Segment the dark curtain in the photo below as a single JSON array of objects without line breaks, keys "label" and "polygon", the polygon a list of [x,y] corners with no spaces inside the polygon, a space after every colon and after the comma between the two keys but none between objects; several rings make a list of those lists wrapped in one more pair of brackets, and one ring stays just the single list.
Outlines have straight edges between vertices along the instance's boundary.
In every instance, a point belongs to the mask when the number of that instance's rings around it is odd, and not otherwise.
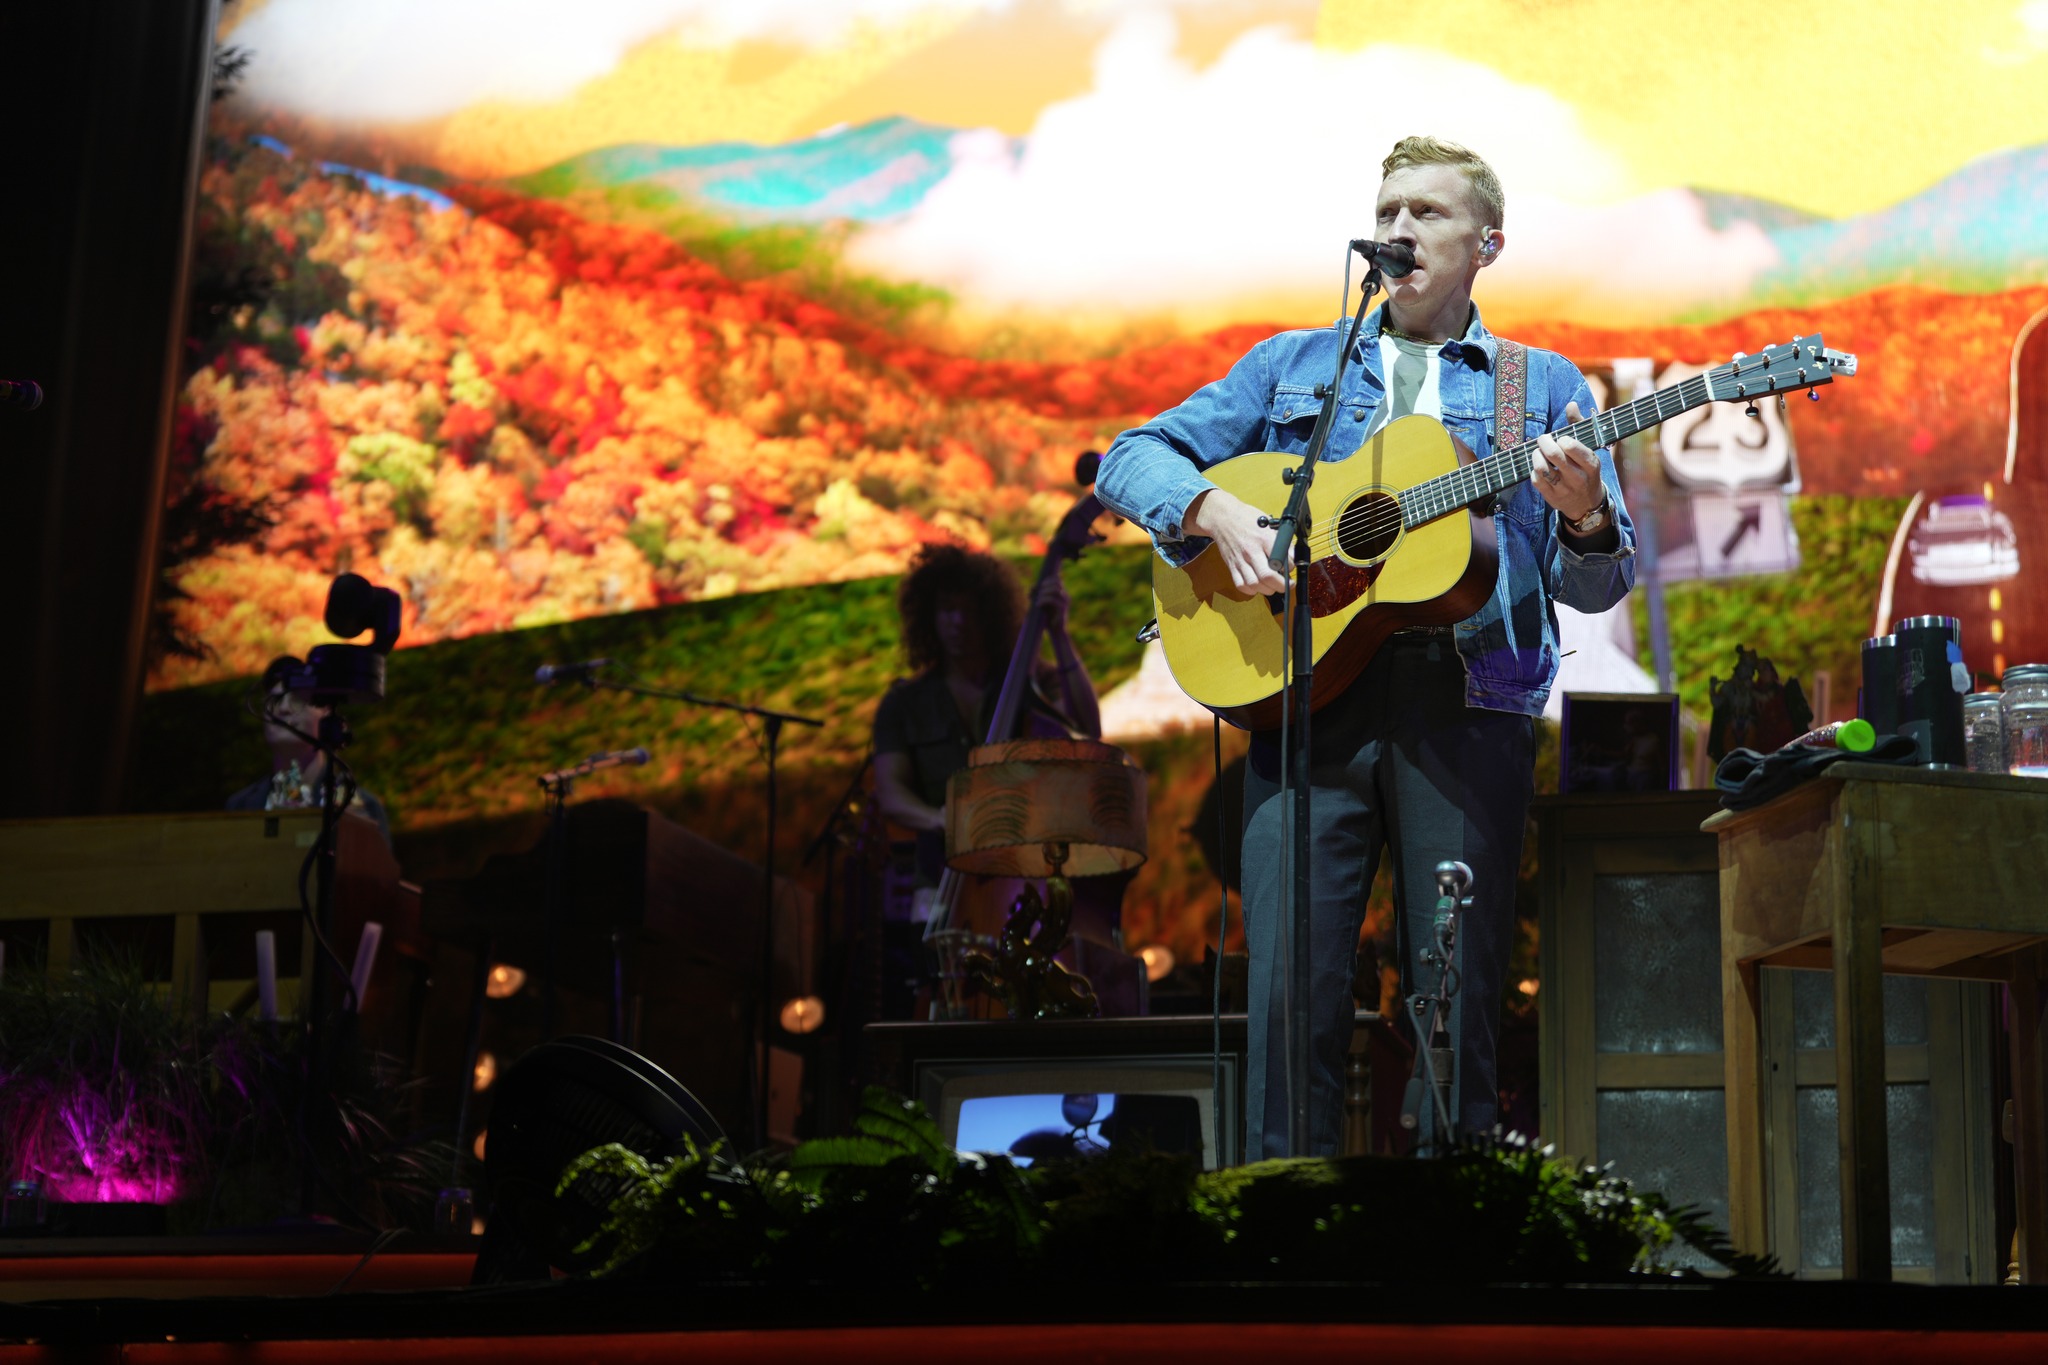
[{"label": "dark curtain", "polygon": [[0,231],[0,379],[36,380],[47,396],[33,413],[0,408],[0,539],[8,569],[0,626],[0,817],[42,817],[120,809],[132,726],[139,695],[182,323],[191,211],[201,148],[218,0],[80,0],[0,6],[0,170],[6,185]]}]

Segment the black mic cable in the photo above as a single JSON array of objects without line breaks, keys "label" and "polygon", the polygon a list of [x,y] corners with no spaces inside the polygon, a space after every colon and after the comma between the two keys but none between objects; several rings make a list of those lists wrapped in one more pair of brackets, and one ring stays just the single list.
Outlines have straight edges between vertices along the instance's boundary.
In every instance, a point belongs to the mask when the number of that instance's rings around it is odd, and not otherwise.
[{"label": "black mic cable", "polygon": [[[1223,766],[1220,732],[1220,715],[1212,715],[1213,784],[1218,803],[1218,837],[1215,873],[1219,891],[1219,928],[1212,982],[1212,1113],[1217,1150],[1210,1155],[1218,1170],[1225,1164],[1222,1157],[1224,1126],[1233,1117],[1224,1112],[1221,1085],[1221,1014],[1228,917],[1228,886],[1225,860],[1228,847],[1228,802],[1223,787]],[[1238,1152],[1240,1162],[1246,1154]]]}]

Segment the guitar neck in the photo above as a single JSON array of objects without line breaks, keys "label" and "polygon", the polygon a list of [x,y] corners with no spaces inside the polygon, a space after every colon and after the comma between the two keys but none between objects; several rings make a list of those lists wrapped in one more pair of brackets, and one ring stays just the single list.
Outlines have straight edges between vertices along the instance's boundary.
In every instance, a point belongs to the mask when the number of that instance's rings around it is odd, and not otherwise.
[{"label": "guitar neck", "polygon": [[[1405,522],[1410,528],[1498,494],[1529,478],[1538,454],[1538,442],[1531,440],[1501,449],[1487,458],[1414,486],[1401,499]],[[1714,400],[1707,374],[1703,374],[1561,429],[1556,435],[1572,437],[1590,449],[1605,447]]]}]

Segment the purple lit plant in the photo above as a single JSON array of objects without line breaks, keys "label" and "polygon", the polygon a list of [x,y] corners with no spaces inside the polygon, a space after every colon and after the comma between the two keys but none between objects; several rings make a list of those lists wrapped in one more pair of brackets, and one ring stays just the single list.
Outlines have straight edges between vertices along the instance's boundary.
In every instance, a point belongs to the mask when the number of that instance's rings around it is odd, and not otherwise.
[{"label": "purple lit plant", "polygon": [[0,1176],[41,1181],[50,1197],[58,1201],[171,1203],[203,1186],[221,1132],[251,1112],[254,1080],[266,1059],[247,1026],[183,1016],[160,997],[134,962],[88,956],[63,975],[17,969],[0,978]]}]

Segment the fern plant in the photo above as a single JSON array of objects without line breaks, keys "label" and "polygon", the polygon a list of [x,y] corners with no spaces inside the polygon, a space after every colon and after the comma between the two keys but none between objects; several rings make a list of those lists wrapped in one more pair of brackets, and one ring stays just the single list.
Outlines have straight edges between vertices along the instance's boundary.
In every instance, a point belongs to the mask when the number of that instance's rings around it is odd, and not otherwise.
[{"label": "fern plant", "polygon": [[1683,1244],[1740,1277],[1777,1273],[1771,1261],[1740,1255],[1694,1208],[1677,1208],[1605,1168],[1577,1167],[1522,1139],[1468,1146],[1442,1159],[1346,1158],[1269,1161],[1203,1174],[1189,1158],[1124,1144],[1095,1159],[1017,1167],[1007,1158],[954,1152],[920,1105],[870,1088],[848,1135],[807,1142],[785,1156],[732,1164],[714,1146],[652,1161],[616,1144],[589,1151],[566,1168],[558,1194],[588,1176],[607,1176],[619,1189],[598,1232],[577,1251],[603,1255],[596,1274],[632,1273],[695,1282],[739,1278],[786,1283],[872,1281],[936,1288],[995,1282],[1090,1282],[1112,1272],[1123,1282],[1306,1280],[1398,1281],[1449,1266],[1476,1280],[1610,1280],[1669,1272],[1668,1253]]}]

